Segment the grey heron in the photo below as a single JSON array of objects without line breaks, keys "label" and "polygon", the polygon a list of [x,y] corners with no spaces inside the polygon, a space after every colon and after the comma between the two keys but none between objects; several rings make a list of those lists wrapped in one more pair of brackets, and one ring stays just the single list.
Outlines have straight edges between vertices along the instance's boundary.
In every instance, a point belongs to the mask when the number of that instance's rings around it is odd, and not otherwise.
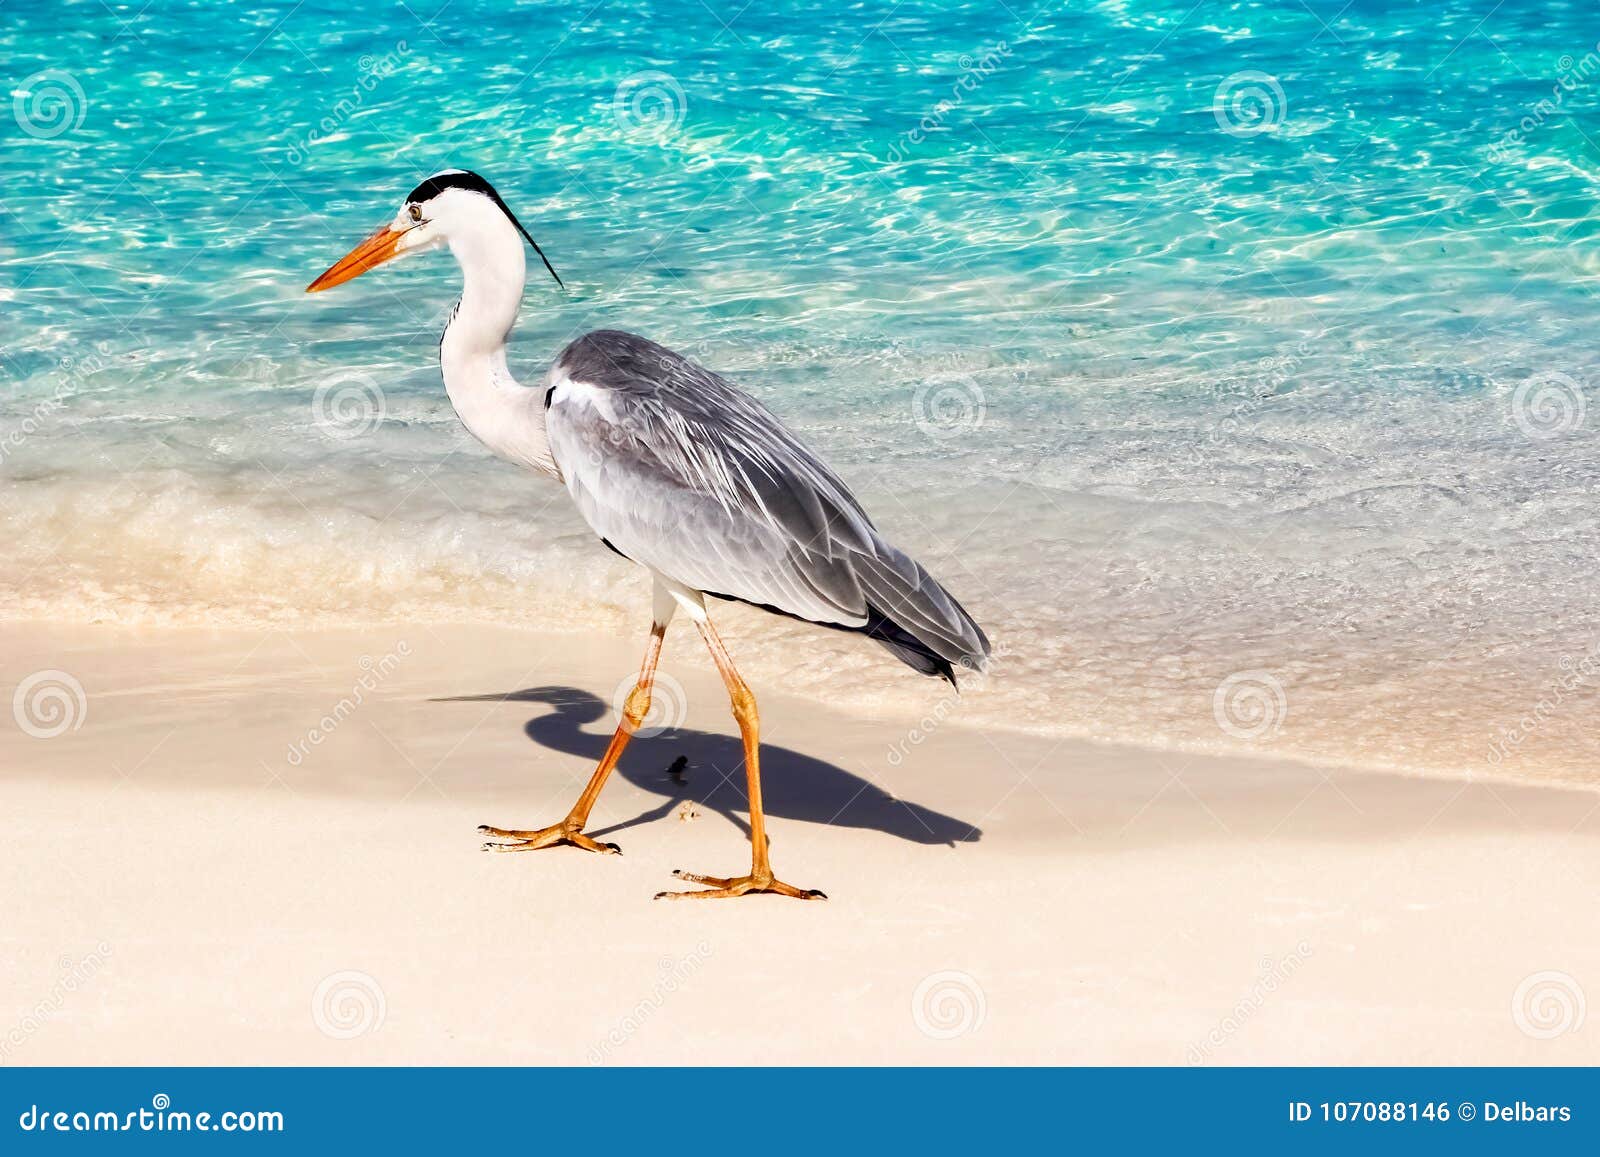
[{"label": "grey heron", "polygon": [[548,259],[489,182],[471,171],[447,170],[427,178],[406,197],[397,214],[309,285],[307,292],[326,290],[404,254],[448,247],[461,267],[464,288],[439,344],[444,387],[461,422],[489,451],[563,484],[582,516],[607,547],[648,570],[653,579],[653,619],[644,659],[613,736],[582,794],[563,821],[539,829],[480,828],[494,851],[525,851],[563,844],[605,854],[619,850],[584,833],[588,817],[613,767],[649,710],[654,676],[668,624],[680,610],[695,623],[725,684],[743,743],[753,860],[747,876],[717,877],[679,871],[673,875],[702,889],[658,893],[658,898],[718,898],[765,892],[803,899],[822,898],[822,892],[789,886],[772,873],[762,805],[757,704],[707,614],[706,597],[737,601],[825,627],[864,634],[920,673],[955,681],[955,669],[982,670],[990,654],[988,639],[970,615],[920,564],[884,539],[841,479],[766,407],[722,376],[641,336],[603,329],[580,337],[561,351],[541,388],[524,387],[512,377],[505,354],[526,284],[525,238],[560,284]]}]

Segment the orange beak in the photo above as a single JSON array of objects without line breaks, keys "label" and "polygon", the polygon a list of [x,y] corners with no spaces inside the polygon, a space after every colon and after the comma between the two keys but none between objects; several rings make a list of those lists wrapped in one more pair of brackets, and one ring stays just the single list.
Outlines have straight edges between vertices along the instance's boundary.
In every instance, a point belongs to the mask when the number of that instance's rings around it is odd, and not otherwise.
[{"label": "orange beak", "polygon": [[319,292],[344,283],[397,256],[399,240],[404,234],[385,225],[378,228],[307,287],[307,293]]}]

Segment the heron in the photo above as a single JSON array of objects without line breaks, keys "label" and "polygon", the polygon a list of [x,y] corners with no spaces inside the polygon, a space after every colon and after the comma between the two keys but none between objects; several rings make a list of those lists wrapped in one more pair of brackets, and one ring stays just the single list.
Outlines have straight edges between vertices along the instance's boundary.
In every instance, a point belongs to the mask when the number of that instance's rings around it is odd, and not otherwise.
[{"label": "heron", "polygon": [[969,613],[919,563],[885,540],[841,478],[760,401],[699,363],[634,333],[600,329],[575,339],[557,356],[540,388],[521,385],[507,367],[508,341],[521,307],[527,272],[526,240],[559,286],[562,280],[535,240],[487,179],[471,171],[448,168],[418,183],[394,214],[309,285],[306,292],[326,291],[400,256],[448,247],[460,267],[463,288],[439,343],[444,390],[464,427],[493,454],[561,484],[602,544],[646,570],[652,578],[652,624],[636,682],[625,698],[614,734],[579,798],[561,821],[535,830],[482,825],[486,851],[520,852],[562,845],[610,855],[621,849],[584,833],[589,816],[612,770],[649,711],[654,678],[668,626],[680,611],[694,623],[721,677],[741,736],[746,776],[751,866],[747,875],[721,877],[675,870],[673,876],[697,888],[657,893],[657,899],[709,899],[768,893],[807,900],[826,899],[822,891],[785,884],[773,873],[762,805],[758,703],[712,623],[706,599],[741,602],[806,623],[864,635],[918,672],[956,682],[956,670],[983,672],[990,655],[989,641]]}]

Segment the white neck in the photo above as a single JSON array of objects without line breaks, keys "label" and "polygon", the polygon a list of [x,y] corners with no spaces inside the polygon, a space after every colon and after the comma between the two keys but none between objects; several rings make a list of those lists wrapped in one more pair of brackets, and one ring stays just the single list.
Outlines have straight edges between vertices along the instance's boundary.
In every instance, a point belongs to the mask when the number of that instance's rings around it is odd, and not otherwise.
[{"label": "white neck", "polygon": [[488,203],[468,220],[452,224],[449,245],[463,272],[463,294],[441,340],[440,353],[445,388],[455,410],[467,430],[497,455],[553,477],[560,477],[547,442],[542,392],[519,385],[507,369],[506,344],[517,317],[525,283],[526,263],[522,237],[499,210]]}]

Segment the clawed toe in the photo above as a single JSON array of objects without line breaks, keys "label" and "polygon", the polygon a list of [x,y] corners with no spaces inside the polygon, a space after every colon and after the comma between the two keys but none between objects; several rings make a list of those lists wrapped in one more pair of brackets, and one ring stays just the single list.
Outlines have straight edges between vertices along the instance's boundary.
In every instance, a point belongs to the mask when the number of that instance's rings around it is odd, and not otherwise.
[{"label": "clawed toe", "polygon": [[609,855],[621,855],[620,845],[613,843],[601,843],[573,828],[561,825],[535,830],[502,829],[491,825],[480,825],[478,829],[480,833],[497,837],[508,842],[484,842],[481,850],[496,852],[528,851],[565,844],[588,851]]},{"label": "clawed toe", "polygon": [[676,878],[688,882],[706,885],[705,889],[679,892],[665,891],[657,893],[653,899],[699,899],[726,898],[761,893],[768,893],[806,900],[827,899],[826,894],[817,889],[803,890],[782,882],[768,875],[728,878],[712,877],[675,869],[672,874]]}]

